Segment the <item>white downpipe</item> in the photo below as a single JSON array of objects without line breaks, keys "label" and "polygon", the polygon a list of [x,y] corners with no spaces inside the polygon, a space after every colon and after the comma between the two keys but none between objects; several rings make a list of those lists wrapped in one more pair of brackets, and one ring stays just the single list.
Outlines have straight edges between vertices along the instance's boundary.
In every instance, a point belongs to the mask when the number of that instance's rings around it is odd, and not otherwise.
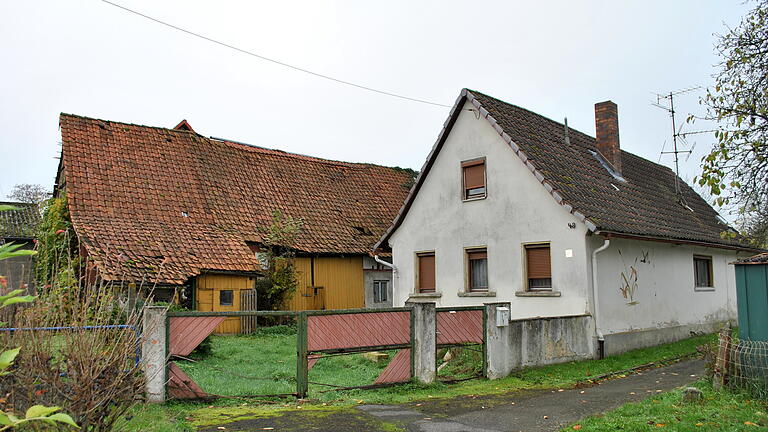
[{"label": "white downpipe", "polygon": [[376,262],[392,269],[393,275],[397,275],[397,268],[392,264],[379,258],[378,254],[377,254],[373,256],[373,257]]},{"label": "white downpipe", "polygon": [[610,240],[606,238],[603,245],[592,252],[592,279],[593,301],[593,312],[595,324],[595,330],[599,341],[604,341],[604,336],[600,324],[599,299],[598,286],[597,279],[598,281],[597,264],[597,254],[608,248],[610,244]]}]

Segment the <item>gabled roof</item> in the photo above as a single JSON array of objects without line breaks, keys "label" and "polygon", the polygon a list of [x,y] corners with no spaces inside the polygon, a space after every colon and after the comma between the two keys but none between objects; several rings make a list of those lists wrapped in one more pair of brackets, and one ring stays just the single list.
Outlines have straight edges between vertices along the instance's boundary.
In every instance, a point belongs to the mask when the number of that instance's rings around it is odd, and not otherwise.
[{"label": "gabled roof", "polygon": [[219,139],[207,138],[191,131],[142,126],[62,114],[60,119],[63,147],[60,180],[67,193],[73,226],[103,278],[110,280],[148,280],[163,284],[178,284],[205,270],[228,271],[252,271],[258,268],[257,261],[247,242],[259,242],[272,220],[273,211],[304,220],[304,228],[297,238],[296,249],[315,254],[367,254],[390,223],[407,194],[413,176],[405,170],[366,164],[341,162],[294,154]]},{"label": "gabled roof", "polygon": [[618,179],[607,169],[605,160],[598,153],[594,138],[571,128],[568,129],[568,144],[565,135],[565,125],[519,107],[472,90],[464,89],[457,100],[405,203],[392,225],[375,247],[387,249],[389,237],[402,222],[432,166],[465,102],[469,101],[503,139],[558,203],[585,223],[591,231],[620,236],[644,238],[665,241],[677,241],[739,249],[751,249],[719,218],[719,214],[681,179],[682,201],[675,192],[676,174],[668,168],[625,151],[621,151],[623,180]]},{"label": "gabled roof", "polygon": [[14,202],[0,202],[0,206],[13,206],[17,210],[0,211],[0,242],[5,238],[25,240],[30,240],[36,238],[36,230],[41,220],[38,204]]}]

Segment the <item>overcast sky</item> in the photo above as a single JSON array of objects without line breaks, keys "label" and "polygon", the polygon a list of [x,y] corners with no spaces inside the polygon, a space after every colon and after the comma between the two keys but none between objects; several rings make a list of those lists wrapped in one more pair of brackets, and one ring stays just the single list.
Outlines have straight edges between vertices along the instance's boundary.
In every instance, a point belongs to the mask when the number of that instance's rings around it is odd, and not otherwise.
[{"label": "overcast sky", "polygon": [[[669,114],[651,105],[654,93],[712,84],[714,34],[736,25],[751,5],[732,0],[618,1],[524,1],[484,2],[456,1],[268,1],[171,1],[113,0],[138,11],[271,58],[367,86],[450,105],[465,86],[558,120],[568,117],[570,126],[594,136],[594,102],[610,99],[619,105],[621,148],[657,162],[663,145],[672,146]],[[333,159],[366,162],[420,169],[450,109],[375,94],[281,67],[180,33],[96,0],[1,0],[0,9],[0,200],[18,183],[53,185],[59,152],[58,114],[64,112],[122,122],[171,127],[186,118],[199,134]],[[694,155],[681,165],[683,178],[696,176],[701,153],[713,142],[711,133],[688,140],[697,143]],[[688,112],[700,113],[697,91],[676,98],[682,122]],[[672,156],[664,156],[660,162],[673,167]]]}]

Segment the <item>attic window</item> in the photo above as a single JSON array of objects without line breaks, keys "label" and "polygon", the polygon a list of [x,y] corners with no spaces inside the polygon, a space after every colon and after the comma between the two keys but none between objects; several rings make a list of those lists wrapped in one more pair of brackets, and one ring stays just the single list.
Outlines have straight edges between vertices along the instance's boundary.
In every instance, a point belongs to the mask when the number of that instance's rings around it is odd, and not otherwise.
[{"label": "attic window", "polygon": [[466,161],[461,163],[462,171],[463,195],[462,199],[467,200],[480,199],[485,198],[487,193],[486,188],[486,179],[485,158],[475,159],[476,160]]}]

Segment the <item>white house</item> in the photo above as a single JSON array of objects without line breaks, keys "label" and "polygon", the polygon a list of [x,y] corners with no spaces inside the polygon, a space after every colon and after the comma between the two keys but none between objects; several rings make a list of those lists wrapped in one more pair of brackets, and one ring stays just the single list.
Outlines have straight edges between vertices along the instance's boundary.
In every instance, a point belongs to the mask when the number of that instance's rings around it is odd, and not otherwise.
[{"label": "white house", "polygon": [[733,266],[727,264],[751,250],[701,197],[667,168],[619,149],[617,105],[609,101],[595,104],[597,139],[534,113],[468,89],[461,92],[401,211],[376,247],[378,251],[392,251],[395,270],[394,306],[416,301],[434,301],[439,306],[475,305],[496,302],[511,302],[511,319],[591,315],[601,355],[683,338],[695,331],[711,331],[724,321],[734,319],[736,307]]}]

